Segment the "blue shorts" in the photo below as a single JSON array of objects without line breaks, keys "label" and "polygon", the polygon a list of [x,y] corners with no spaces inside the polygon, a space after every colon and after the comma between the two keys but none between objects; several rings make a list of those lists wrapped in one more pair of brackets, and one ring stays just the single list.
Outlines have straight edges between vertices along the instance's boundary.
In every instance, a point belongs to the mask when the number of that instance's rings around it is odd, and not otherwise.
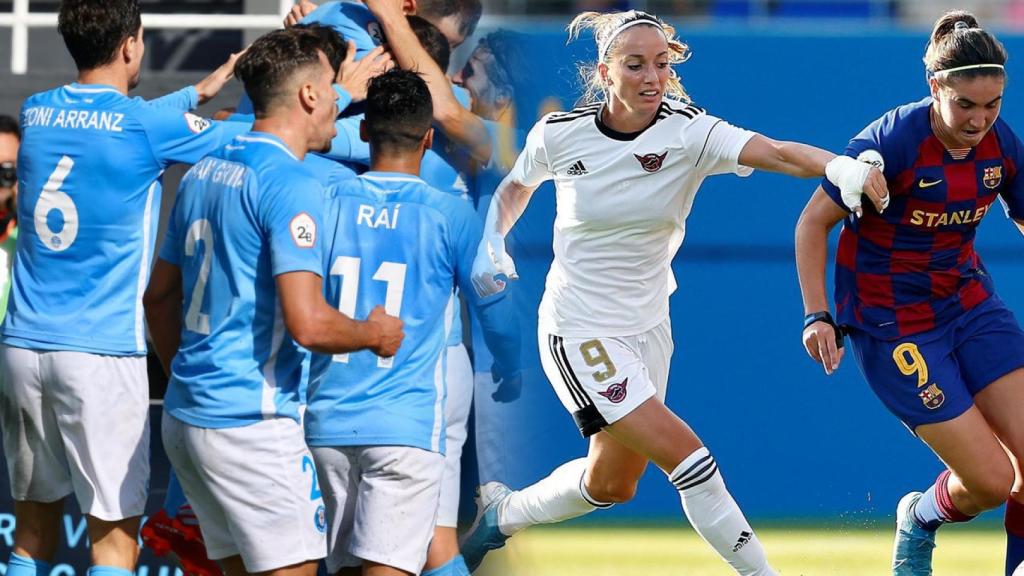
[{"label": "blue shorts", "polygon": [[991,383],[1024,365],[1024,334],[1012,313],[998,297],[993,295],[984,302],[944,326],[903,338],[889,341],[877,339],[860,330],[850,330],[852,348],[863,375],[881,401],[912,431],[919,425],[948,421],[961,415],[973,405],[973,397]]}]

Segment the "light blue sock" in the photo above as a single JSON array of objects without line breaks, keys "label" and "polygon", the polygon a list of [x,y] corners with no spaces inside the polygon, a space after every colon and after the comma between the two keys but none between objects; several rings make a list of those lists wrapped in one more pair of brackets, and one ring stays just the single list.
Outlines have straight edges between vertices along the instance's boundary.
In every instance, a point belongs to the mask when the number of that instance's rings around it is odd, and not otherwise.
[{"label": "light blue sock", "polygon": [[421,576],[469,576],[470,573],[462,555],[457,555],[447,563],[441,566],[428,571],[422,572]]},{"label": "light blue sock", "polygon": [[133,576],[133,572],[126,569],[108,566],[91,566],[87,572],[87,576]]},{"label": "light blue sock", "polygon": [[50,563],[44,561],[31,559],[11,552],[8,562],[6,576],[48,576],[51,567]]}]

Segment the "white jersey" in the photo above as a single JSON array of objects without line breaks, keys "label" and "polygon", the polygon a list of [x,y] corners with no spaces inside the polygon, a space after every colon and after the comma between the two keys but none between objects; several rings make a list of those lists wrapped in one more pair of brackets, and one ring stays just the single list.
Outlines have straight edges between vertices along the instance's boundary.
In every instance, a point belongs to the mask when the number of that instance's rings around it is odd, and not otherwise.
[{"label": "white jersey", "polygon": [[563,336],[625,336],[643,333],[662,323],[668,316],[668,299],[675,286],[670,264],[685,235],[685,222],[700,184],[709,175],[728,173],[746,176],[753,170],[738,164],[740,151],[755,133],[734,127],[694,106],[665,98],[653,124],[641,132],[629,134],[618,132],[601,123],[601,103],[545,116],[533,128],[510,176],[514,181],[533,188],[549,178],[555,181],[557,211],[554,226],[554,255],[539,313],[539,330]]}]

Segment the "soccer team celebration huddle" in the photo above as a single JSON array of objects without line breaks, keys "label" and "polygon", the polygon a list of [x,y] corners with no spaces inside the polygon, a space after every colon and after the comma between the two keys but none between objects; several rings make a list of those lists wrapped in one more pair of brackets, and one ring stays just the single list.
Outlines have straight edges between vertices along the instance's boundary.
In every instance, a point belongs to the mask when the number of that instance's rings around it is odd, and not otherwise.
[{"label": "soccer team celebration huddle", "polygon": [[[528,2],[465,0],[302,0],[282,5],[282,27],[249,35],[236,52],[205,56],[206,76],[178,91],[148,91],[147,0],[54,1],[58,33],[77,73],[17,97],[22,107],[0,118],[0,419],[11,511],[4,576],[146,576],[150,558],[162,558],[186,576],[705,574],[1023,575],[1024,565],[1024,332],[1015,316],[1021,288],[1008,281],[1004,302],[983,259],[988,227],[1024,234],[1024,145],[1000,111],[1011,94],[1008,50],[975,7],[927,2],[927,26],[910,33],[914,69],[873,58],[872,36],[843,40],[851,31],[723,33],[716,21],[816,6],[914,11],[895,2],[710,2],[691,42],[689,2],[567,1],[545,31],[507,17]],[[681,560],[625,560],[630,517],[659,518],[657,554],[683,550]],[[778,521],[805,516],[839,537],[789,551]],[[839,543],[852,538],[847,512],[871,517],[852,533],[879,533],[883,544],[844,556]],[[992,242],[996,267],[1020,267],[1020,248]],[[582,526],[583,554],[601,561],[567,560],[573,526]],[[957,543],[974,555],[955,565],[939,555]],[[89,552],[68,561],[73,532]],[[606,530],[623,540],[607,549],[596,540]],[[896,70],[914,81],[888,85]]]}]

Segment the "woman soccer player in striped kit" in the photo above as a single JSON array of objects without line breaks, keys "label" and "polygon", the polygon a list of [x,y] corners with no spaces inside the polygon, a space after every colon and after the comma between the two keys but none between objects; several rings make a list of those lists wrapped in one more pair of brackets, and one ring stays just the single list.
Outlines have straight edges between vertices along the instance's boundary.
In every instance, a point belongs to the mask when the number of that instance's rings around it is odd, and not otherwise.
[{"label": "woman soccer player in striped kit", "polygon": [[[1007,576],[1024,560],[1024,499],[1020,492],[1020,461],[1024,454],[1024,334],[1012,313],[995,293],[992,281],[974,248],[975,229],[999,198],[1019,225],[1024,221],[1024,179],[1017,172],[1024,163],[1024,145],[999,116],[1006,80],[1004,47],[966,11],[952,11],[937,20],[924,59],[931,96],[889,111],[851,140],[846,155],[873,162],[883,170],[893,201],[883,215],[867,209],[860,220],[849,217],[836,186],[824,181],[809,202],[797,227],[797,260],[806,314],[804,340],[808,353],[831,373],[838,367],[844,351],[835,347],[837,324],[850,334],[854,356],[867,382],[890,411],[931,448],[948,467],[926,491],[907,494],[898,505],[893,574],[899,576],[929,576],[936,529],[944,523],[965,521],[1008,500],[1006,515],[1008,543]],[[845,218],[836,259],[836,321],[831,318],[825,290],[826,239],[830,229]]]},{"label": "woman soccer player in striped kit", "polygon": [[881,208],[887,195],[881,174],[866,164],[800,143],[781,142],[732,126],[690,102],[672,67],[688,58],[688,47],[676,39],[674,28],[651,14],[632,11],[620,13],[582,13],[569,26],[570,38],[590,28],[597,42],[598,61],[586,73],[590,80],[584,105],[571,111],[546,115],[535,125],[516,164],[494,194],[474,272],[479,293],[488,294],[504,288],[495,275],[515,276],[515,268],[504,248],[504,238],[525,209],[534,190],[546,180],[555,180],[557,207],[554,237],[554,257],[539,312],[539,342],[544,372],[590,444],[589,456],[566,463],[538,483],[516,493],[496,482],[480,487],[480,516],[463,541],[463,554],[473,569],[488,550],[501,547],[509,536],[533,524],[558,522],[631,499],[649,460],[663,470],[680,495],[684,512],[701,536],[741,575],[773,575],[757,537],[726,488],[712,455],[693,431],[663,404],[673,346],[667,301],[675,286],[670,264],[684,237],[684,223],[700,184],[707,176],[730,173],[746,176],[755,168],[802,177],[828,176],[858,208],[863,191]]}]

